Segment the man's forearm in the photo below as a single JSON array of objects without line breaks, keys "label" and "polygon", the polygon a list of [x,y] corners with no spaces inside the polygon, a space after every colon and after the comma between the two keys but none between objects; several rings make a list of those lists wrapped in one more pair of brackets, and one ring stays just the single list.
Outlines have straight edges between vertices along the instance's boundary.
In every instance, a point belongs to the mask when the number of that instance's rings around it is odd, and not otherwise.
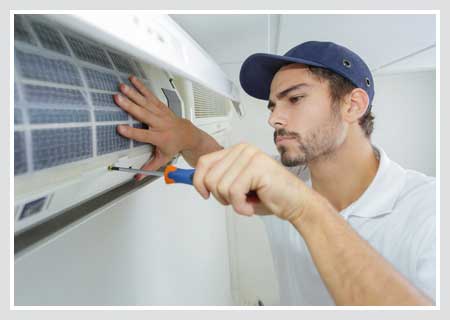
[{"label": "man's forearm", "polygon": [[185,146],[181,152],[184,159],[193,167],[195,167],[199,158],[203,155],[223,149],[223,147],[210,135],[194,126],[189,120],[184,120],[184,128],[183,132],[185,140]]},{"label": "man's forearm", "polygon": [[354,231],[351,227],[325,199],[318,197],[317,201],[309,206],[297,221],[291,222],[305,240],[320,275],[337,305],[429,305],[433,303],[412,285],[363,239]]}]

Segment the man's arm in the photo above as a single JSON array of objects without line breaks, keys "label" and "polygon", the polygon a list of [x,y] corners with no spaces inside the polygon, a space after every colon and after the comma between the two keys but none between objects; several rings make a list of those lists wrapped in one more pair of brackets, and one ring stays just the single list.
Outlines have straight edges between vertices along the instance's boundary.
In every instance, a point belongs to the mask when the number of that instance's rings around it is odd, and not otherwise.
[{"label": "man's arm", "polygon": [[184,159],[193,167],[195,167],[197,163],[199,158],[203,155],[223,149],[223,147],[210,135],[194,126],[189,120],[183,119],[184,125],[184,129],[180,128],[181,134],[186,138],[181,149],[181,153]]},{"label": "man's arm", "polygon": [[[242,144],[202,156],[198,161],[196,173],[194,177],[194,186],[203,197],[207,198],[211,194],[224,205],[232,205],[236,212],[243,215],[264,214],[271,213],[293,224],[305,241],[321,276],[336,304],[341,305],[432,305],[431,301],[411,284],[363,239],[356,233],[323,196],[307,186],[299,179],[274,160],[253,146]],[[259,201],[250,200],[247,195],[250,190],[256,192]],[[265,211],[258,211],[261,204],[265,206]]]},{"label": "man's arm", "polygon": [[306,243],[321,277],[337,305],[432,305],[432,301],[413,286],[388,262],[354,231],[351,227],[325,199],[317,197],[315,201],[307,201],[310,205],[304,208],[303,214],[298,219],[290,221],[304,239]]},{"label": "man's arm", "polygon": [[[118,87],[123,95],[115,95],[114,99],[117,105],[136,119],[148,125],[149,129],[139,129],[124,125],[118,126],[118,132],[127,138],[142,142],[154,144],[155,148],[153,157],[141,168],[145,170],[156,170],[169,162],[180,151],[184,158],[191,166],[195,167],[199,157],[205,154],[223,149],[211,136],[196,127],[188,120],[179,117],[164,104],[140,81],[135,77],[131,75],[130,80],[135,88],[122,84]],[[138,175],[136,179],[142,179],[144,175]]]}]

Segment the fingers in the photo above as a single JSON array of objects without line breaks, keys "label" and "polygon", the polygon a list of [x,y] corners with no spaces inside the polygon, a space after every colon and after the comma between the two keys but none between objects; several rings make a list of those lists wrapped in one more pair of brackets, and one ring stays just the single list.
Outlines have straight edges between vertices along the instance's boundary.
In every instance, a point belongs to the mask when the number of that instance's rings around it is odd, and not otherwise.
[{"label": "fingers", "polygon": [[144,129],[134,128],[127,125],[118,125],[117,127],[117,131],[123,136],[127,138],[135,140],[141,142],[155,144],[157,143],[157,135],[147,129]]},{"label": "fingers", "polygon": [[151,112],[141,107],[140,107],[133,102],[127,98],[118,94],[116,94],[115,96],[114,94],[114,99],[117,105],[122,109],[131,115],[136,119],[149,125],[152,126],[153,118]]},{"label": "fingers", "polygon": [[[198,192],[206,199],[211,192],[219,202],[225,205],[231,204],[237,213],[249,216],[255,214],[275,214],[283,219],[291,220],[294,210],[297,216],[302,203],[298,199],[298,190],[297,185],[299,180],[274,160],[253,146],[245,145],[239,145],[203,156],[198,161],[194,181],[194,185]],[[249,194],[250,190],[257,194],[258,200],[253,202]]]},{"label": "fingers", "polygon": [[144,83],[140,81],[137,77],[134,76],[130,76],[129,78],[131,82],[140,93],[141,94],[151,102],[155,107],[160,108],[161,108],[163,103],[148,89]]},{"label": "fingers", "polygon": [[253,190],[257,191],[258,188],[265,188],[258,176],[264,168],[263,154],[255,147],[245,144],[241,144],[233,147],[203,156],[198,161],[195,175],[194,176],[194,185],[199,193],[206,199],[211,192],[217,200],[224,205],[231,204],[236,212],[245,215],[252,215],[259,212],[265,206],[259,201],[250,201],[247,195],[249,191]]},{"label": "fingers", "polygon": [[215,192],[216,192],[225,200],[227,204],[231,203],[230,197],[231,187],[232,184],[238,176],[240,176],[247,166],[251,160],[253,156],[258,150],[254,148],[245,145],[232,154],[228,155],[226,159],[221,161],[214,169],[217,167],[222,167],[221,169],[223,174],[217,184]]},{"label": "fingers", "polygon": [[132,101],[139,106],[143,107],[148,108],[147,105],[148,102],[144,96],[134,89],[122,83],[119,86],[120,91],[125,95]]},{"label": "fingers", "polygon": [[223,158],[226,154],[230,152],[230,149],[224,149],[219,151],[208,154],[201,157],[198,159],[196,167],[196,171],[193,178],[193,184],[197,191],[201,194],[203,198],[208,199],[210,190],[206,187],[205,182],[205,178],[207,175],[210,168],[218,161]]},{"label": "fingers", "polygon": [[254,147],[245,144],[241,144],[233,147],[203,156],[199,159],[194,177],[194,185],[199,193],[206,199],[211,191],[218,201],[224,205],[230,204],[229,198],[230,186],[243,169],[258,150]]},{"label": "fingers", "polygon": [[212,192],[216,199],[224,205],[229,205],[228,196],[228,192],[229,186],[242,169],[242,166],[246,164],[249,154],[253,152],[253,149],[244,144],[240,144],[232,148],[229,153],[228,153],[210,169],[205,179],[205,184],[208,190]]},{"label": "fingers", "polygon": [[127,106],[127,101],[134,104],[135,106],[143,108],[158,115],[158,111],[164,106],[162,102],[138,79],[134,76],[130,76],[130,80],[134,88],[125,84],[121,83],[119,87],[120,92],[128,98],[120,102],[120,95],[115,95],[114,98],[116,102],[119,106],[123,108]]},{"label": "fingers", "polygon": [[256,213],[256,209],[261,206],[261,204],[248,201],[247,198],[247,194],[253,187],[253,179],[254,173],[252,170],[253,167],[250,160],[248,165],[244,168],[231,184],[229,188],[229,201],[232,205],[234,210],[238,213],[243,215],[250,216]]}]

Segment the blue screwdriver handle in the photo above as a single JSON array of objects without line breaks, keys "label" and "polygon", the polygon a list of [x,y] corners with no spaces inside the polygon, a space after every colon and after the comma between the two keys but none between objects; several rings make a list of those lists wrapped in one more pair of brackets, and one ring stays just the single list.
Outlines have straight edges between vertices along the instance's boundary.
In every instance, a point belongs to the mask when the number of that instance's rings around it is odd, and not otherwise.
[{"label": "blue screwdriver handle", "polygon": [[193,185],[193,177],[195,173],[195,169],[181,169],[174,166],[172,165],[168,165],[170,166],[167,166],[164,172],[164,176],[166,184],[181,183],[191,185]]}]

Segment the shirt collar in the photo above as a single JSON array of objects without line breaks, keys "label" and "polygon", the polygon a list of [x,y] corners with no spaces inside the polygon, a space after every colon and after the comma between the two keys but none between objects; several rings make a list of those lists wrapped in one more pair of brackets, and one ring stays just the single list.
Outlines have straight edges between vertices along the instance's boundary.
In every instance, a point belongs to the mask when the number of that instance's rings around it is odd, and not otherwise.
[{"label": "shirt collar", "polygon": [[[391,213],[394,207],[396,201],[406,181],[406,171],[399,165],[393,161],[390,160],[382,148],[374,147],[378,152],[380,156],[380,160],[379,167],[375,176],[369,186],[357,200],[339,213],[345,217],[354,216],[369,218],[372,218]],[[307,185],[311,186],[311,181],[309,180]]]}]

